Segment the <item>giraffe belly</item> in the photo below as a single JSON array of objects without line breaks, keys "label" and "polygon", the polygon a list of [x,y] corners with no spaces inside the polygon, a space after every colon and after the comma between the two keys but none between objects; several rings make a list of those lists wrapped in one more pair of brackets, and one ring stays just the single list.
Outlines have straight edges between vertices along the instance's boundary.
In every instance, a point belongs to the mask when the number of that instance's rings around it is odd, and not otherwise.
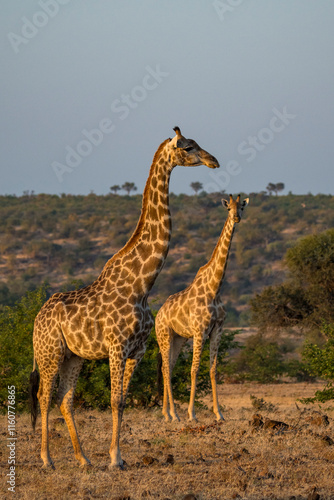
[{"label": "giraffe belly", "polygon": [[175,333],[185,338],[193,338],[195,331],[205,331],[209,328],[212,321],[212,311],[209,311],[207,307],[203,308],[190,310],[181,311],[183,312],[170,316],[169,324]]},{"label": "giraffe belly", "polygon": [[85,359],[103,359],[109,357],[109,347],[98,324],[93,324],[97,322],[86,322],[88,321],[82,323],[82,328],[77,329],[74,331],[69,324],[62,325],[62,331],[68,347],[75,354]]}]

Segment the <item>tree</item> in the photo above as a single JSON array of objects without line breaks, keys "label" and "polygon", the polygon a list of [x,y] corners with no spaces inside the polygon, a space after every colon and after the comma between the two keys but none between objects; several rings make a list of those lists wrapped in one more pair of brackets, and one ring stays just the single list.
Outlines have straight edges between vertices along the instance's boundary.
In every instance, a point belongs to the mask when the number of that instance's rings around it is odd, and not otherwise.
[{"label": "tree", "polygon": [[279,191],[283,191],[285,188],[285,187],[284,183],[280,182],[281,183],[277,183],[276,186],[276,195],[277,195]]},{"label": "tree", "polygon": [[284,190],[285,186],[284,183],[280,182],[281,183],[272,183],[270,182],[267,186],[266,188],[270,195],[271,195],[273,191],[277,196],[278,192]]},{"label": "tree", "polygon": [[190,185],[190,186],[194,191],[196,195],[201,189],[202,191],[203,187],[202,183],[198,182],[192,182]]},{"label": "tree", "polygon": [[126,191],[129,196],[130,194],[131,191],[136,191],[137,189],[137,188],[133,182],[126,182],[122,185],[122,189]]},{"label": "tree", "polygon": [[119,185],[114,185],[110,187],[110,190],[115,194],[117,194],[118,191],[122,189],[121,188]]},{"label": "tree", "polygon": [[275,190],[275,184],[271,183],[269,183],[266,188],[266,189],[269,193],[269,195],[272,195],[272,192],[276,191]]},{"label": "tree", "polygon": [[322,327],[323,323],[330,324],[334,323],[334,228],[319,234],[308,236],[297,241],[297,243],[286,252],[285,262],[288,268],[288,278],[284,283],[271,287],[267,287],[251,301],[252,315],[252,322],[263,330],[275,328],[285,328],[297,326],[307,331],[319,331]]}]

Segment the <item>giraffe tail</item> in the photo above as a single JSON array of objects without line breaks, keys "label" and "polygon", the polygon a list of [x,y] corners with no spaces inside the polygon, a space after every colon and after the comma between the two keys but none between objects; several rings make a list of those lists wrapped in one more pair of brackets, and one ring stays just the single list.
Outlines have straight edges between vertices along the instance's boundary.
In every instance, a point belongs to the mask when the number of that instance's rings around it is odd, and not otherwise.
[{"label": "giraffe tail", "polygon": [[40,378],[39,374],[36,368],[36,365],[35,358],[34,356],[34,361],[33,370],[30,375],[29,391],[30,401],[31,417],[31,421],[34,432],[35,430],[36,423],[37,417],[37,405],[38,403],[37,394],[39,386]]}]

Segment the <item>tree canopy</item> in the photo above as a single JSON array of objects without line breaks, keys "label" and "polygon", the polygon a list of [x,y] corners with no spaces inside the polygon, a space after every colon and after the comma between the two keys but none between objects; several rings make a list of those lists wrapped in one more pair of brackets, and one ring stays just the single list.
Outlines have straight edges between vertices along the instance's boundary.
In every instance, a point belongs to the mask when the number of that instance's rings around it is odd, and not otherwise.
[{"label": "tree canopy", "polygon": [[277,196],[278,192],[284,190],[285,186],[284,183],[280,182],[275,184],[270,182],[267,186],[266,188],[270,195],[271,195],[273,191]]},{"label": "tree canopy", "polygon": [[271,328],[282,328],[298,326],[305,330],[321,329],[322,325],[334,323],[334,228],[322,233],[308,236],[297,241],[297,243],[286,252],[285,263],[288,269],[288,276],[286,281],[279,285],[267,287],[251,301],[252,313],[252,322],[263,330],[267,330]]},{"label": "tree canopy", "polygon": [[133,191],[137,191],[137,187],[136,187],[135,183],[131,182],[126,182],[122,185],[122,189],[126,191],[129,196],[130,194],[130,192]]},{"label": "tree canopy", "polygon": [[196,194],[203,189],[203,184],[200,182],[195,181],[197,182],[192,182],[190,185],[190,187],[194,190],[195,194]]}]

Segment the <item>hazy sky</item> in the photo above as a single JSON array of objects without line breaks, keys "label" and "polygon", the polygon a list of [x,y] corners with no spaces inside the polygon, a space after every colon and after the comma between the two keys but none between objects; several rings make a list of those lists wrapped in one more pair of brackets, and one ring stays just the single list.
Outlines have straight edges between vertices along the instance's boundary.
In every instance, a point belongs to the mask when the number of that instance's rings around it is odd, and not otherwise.
[{"label": "hazy sky", "polygon": [[172,175],[171,191],[191,193],[190,182],[200,181],[207,191],[248,192],[264,190],[269,182],[284,182],[288,193],[334,193],[333,147],[334,141],[334,0],[170,0],[166,1],[50,0],[1,2],[1,112],[0,116],[1,164],[0,194],[21,194],[25,190],[48,193],[107,194],[110,186],[130,181],[142,192],[155,151],[163,140],[174,135],[172,128],[178,124],[184,136],[194,139],[220,161],[221,168],[213,172],[204,166],[188,169],[177,166]]}]

